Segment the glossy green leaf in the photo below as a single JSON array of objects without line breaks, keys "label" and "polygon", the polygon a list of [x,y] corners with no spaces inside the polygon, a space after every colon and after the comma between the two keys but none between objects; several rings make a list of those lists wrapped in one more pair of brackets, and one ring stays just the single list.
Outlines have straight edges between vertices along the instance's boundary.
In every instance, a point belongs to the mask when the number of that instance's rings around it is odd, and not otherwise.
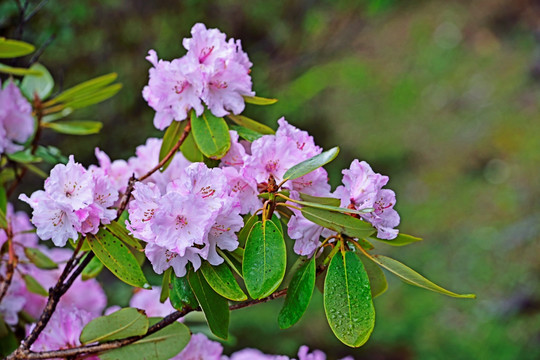
[{"label": "glossy green leaf", "polygon": [[39,157],[33,154],[32,153],[31,149],[28,149],[20,151],[10,154],[7,155],[9,159],[16,162],[25,164],[30,163],[37,163],[42,161],[43,160]]},{"label": "glossy green leaf", "polygon": [[[153,334],[135,342],[129,345],[99,354],[100,360],[125,360],[129,359],[160,360],[169,360],[179,354],[186,346],[189,342],[191,335],[189,328],[180,322],[174,322]],[[150,326],[162,320],[161,318],[149,318]]]},{"label": "glossy green leaf", "polygon": [[20,87],[22,93],[29,99],[34,99],[35,93],[42,100],[46,99],[51,93],[54,87],[54,81],[51,75],[47,69],[43,65],[36,63],[31,66],[30,69],[38,71],[41,73],[38,75],[25,75],[22,80]]},{"label": "glossy green leaf", "polygon": [[126,244],[137,250],[142,250],[143,248],[140,242],[129,234],[125,227],[116,221],[113,221],[109,224],[105,225],[106,229],[110,232],[117,238],[121,240]]},{"label": "glossy green leaf", "polygon": [[117,73],[111,73],[101,76],[97,77],[93,79],[86,81],[64,91],[57,96],[48,103],[52,105],[59,102],[64,102],[71,101],[88,97],[88,95],[94,93],[99,90],[103,88],[113,82],[117,77]]},{"label": "glossy green leaf", "polygon": [[300,320],[300,319],[306,311],[311,299],[315,285],[316,271],[315,259],[314,257],[303,264],[295,273],[289,285],[285,301],[278,318],[278,323],[281,329],[285,329],[290,327]]},{"label": "glossy green leaf", "polygon": [[180,148],[180,150],[186,159],[192,162],[201,162],[205,159],[203,155],[195,142],[192,131],[191,131],[184,141]]},{"label": "glossy green leaf", "polygon": [[17,67],[12,67],[4,64],[0,64],[0,73],[3,73],[11,75],[20,76],[31,75],[35,75],[37,76],[43,74],[39,71],[34,69],[21,68]]},{"label": "glossy green leaf", "polygon": [[95,121],[60,121],[56,122],[44,123],[43,126],[51,129],[59,133],[67,134],[72,135],[87,135],[99,133],[103,125],[101,122]]},{"label": "glossy green leaf", "polygon": [[6,214],[4,210],[0,208],[0,229],[6,229],[7,227],[7,225]]},{"label": "glossy green leaf", "polygon": [[89,322],[83,329],[80,335],[80,340],[82,344],[97,342],[102,342],[124,338],[132,336],[142,335],[146,333],[149,326],[149,322],[144,310],[133,308],[124,308],[109,315],[98,317]]},{"label": "glossy green leaf", "polygon": [[277,102],[278,100],[279,99],[272,98],[268,98],[253,96],[244,96],[244,101],[247,103],[257,105],[271,105]]},{"label": "glossy green leaf", "polygon": [[35,166],[30,163],[24,163],[23,166],[33,173],[42,178],[45,179],[48,177],[48,174],[36,166]]},{"label": "glossy green leaf", "polygon": [[322,205],[326,205],[335,207],[339,207],[340,205],[340,199],[336,198],[328,197],[319,197],[306,194],[300,192],[300,196],[302,200],[307,202],[314,203]]},{"label": "glossy green leaf", "polygon": [[171,274],[173,270],[172,268],[167,268],[169,269],[165,270],[162,276],[162,282],[160,296],[160,302],[163,303],[169,298],[170,288]]},{"label": "glossy green leaf", "polygon": [[238,125],[230,125],[230,129],[235,131],[238,133],[239,137],[246,140],[250,142],[252,142],[258,139],[264,135],[260,133],[251,129]]},{"label": "glossy green leaf", "polygon": [[53,146],[48,146],[46,147],[42,146],[38,146],[36,150],[35,155],[41,158],[46,162],[50,164],[55,165],[59,163],[65,164],[68,162],[68,158],[62,154],[59,149]]},{"label": "glossy green leaf", "polygon": [[38,249],[26,247],[24,250],[26,256],[29,260],[31,262],[37,267],[41,269],[55,269],[59,266],[52,260]]},{"label": "glossy green leaf", "polygon": [[370,284],[372,299],[382,294],[387,290],[388,286],[386,278],[380,266],[367,257],[361,252],[356,252],[363,264],[366,272],[367,272]]},{"label": "glossy green leaf", "polygon": [[419,287],[453,297],[460,298],[476,298],[476,294],[458,294],[445,289],[435,284],[407,266],[396,260],[382,255],[374,255],[372,259],[378,264],[397,276],[407,283]]},{"label": "glossy green leaf", "polygon": [[244,226],[240,231],[238,234],[238,238],[239,244],[240,247],[244,247],[249,234],[253,226],[259,219],[260,218],[256,215],[246,215],[244,218]]},{"label": "glossy green leaf", "polygon": [[169,289],[169,296],[171,303],[173,307],[179,310],[186,306],[188,306],[193,309],[196,309],[199,305],[194,293],[193,292],[186,276],[180,278],[175,276],[174,274],[171,274]]},{"label": "glossy green leaf", "polygon": [[368,339],[373,330],[375,321],[375,313],[368,276],[361,261],[354,252],[338,252],[331,260],[325,280],[324,289],[324,306],[327,319],[330,326],[337,338],[345,344],[352,347],[358,347],[364,344]]},{"label": "glossy green leaf", "polygon": [[26,286],[27,290],[32,293],[43,296],[48,296],[48,292],[35,278],[28,274],[23,274],[22,276]]},{"label": "glossy green leaf", "polygon": [[215,336],[226,340],[228,337],[228,332],[230,313],[227,300],[215,292],[206,281],[200,270],[196,272],[189,272],[188,277],[189,283],[203,311],[210,329]]},{"label": "glossy green leaf", "polygon": [[8,200],[6,189],[4,187],[0,185],[0,209],[4,214],[6,213]]},{"label": "glossy green leaf", "polygon": [[274,223],[270,221],[255,223],[247,239],[242,267],[242,271],[246,287],[251,297],[255,299],[260,299],[269,295],[275,291],[281,283],[285,274],[286,266],[286,250],[283,235]]},{"label": "glossy green leaf", "polygon": [[94,256],[89,263],[83,270],[81,276],[83,280],[86,280],[91,279],[96,277],[100,274],[104,267],[103,263],[96,257]]},{"label": "glossy green leaf", "polygon": [[368,223],[349,215],[321,209],[307,207],[303,207],[301,211],[305,218],[317,224],[335,231],[339,233],[343,233],[354,238],[362,238],[367,237],[375,231],[371,224]]},{"label": "glossy green leaf", "polygon": [[371,208],[359,210],[344,208],[337,206],[326,205],[318,203],[314,203],[300,200],[289,200],[291,201],[298,204],[308,207],[326,210],[336,212],[348,214],[357,214],[359,215],[374,211],[373,210],[372,208]]},{"label": "glossy green leaf", "polygon": [[[179,140],[183,133],[185,127],[188,122],[186,121],[172,121],[171,125],[167,129],[165,132],[160,150],[159,157],[159,161],[163,160],[167,155],[173,148]],[[174,157],[174,153],[169,160],[159,171],[164,171],[169,165]]]},{"label": "glossy green leaf", "polygon": [[229,266],[225,263],[215,266],[210,265],[206,260],[201,266],[200,270],[208,284],[220,295],[228,299],[235,301],[242,301],[247,300],[247,297],[238,284]]},{"label": "glossy green leaf", "polygon": [[226,253],[218,248],[217,249],[218,254],[222,257],[232,270],[239,276],[243,279],[242,271],[241,267],[242,267],[243,254],[244,252],[242,248],[238,247],[235,251],[231,252],[226,252]]},{"label": "glossy green leaf", "polygon": [[216,117],[209,112],[205,112],[202,116],[198,117],[192,112],[191,122],[194,139],[201,152],[207,157],[213,159],[220,159],[226,154],[230,147],[231,143],[228,127],[224,119]]},{"label": "glossy green leaf", "polygon": [[3,37],[0,37],[0,58],[13,58],[23,56],[31,53],[35,51],[35,47],[31,44],[21,41],[17,40],[7,39]]},{"label": "glossy green leaf", "polygon": [[274,130],[266,125],[265,125],[247,117],[242,115],[233,115],[231,114],[226,116],[237,124],[251,130],[264,135],[271,134],[275,134]]},{"label": "glossy green leaf", "polygon": [[386,244],[394,246],[403,246],[420,241],[424,240],[423,239],[409,235],[405,234],[399,233],[397,237],[394,239],[390,240],[380,239],[376,237],[371,237],[368,239],[373,240],[374,240],[385,243]]},{"label": "glossy green leaf", "polygon": [[321,167],[335,159],[339,153],[339,147],[335,147],[333,148],[295,165],[286,171],[282,178],[292,180],[298,178],[307,174]]},{"label": "glossy green leaf", "polygon": [[87,234],[87,242],[94,253],[105,266],[116,276],[121,280],[132,286],[146,288],[150,288],[149,284],[144,275],[141,268],[133,254],[129,250],[121,241],[105,229],[101,229],[96,235]]},{"label": "glossy green leaf", "polygon": [[269,220],[272,221],[274,223],[281,233],[282,235],[283,233],[283,227],[281,221],[277,216],[275,212],[272,214],[272,218]]},{"label": "glossy green leaf", "polygon": [[88,94],[84,95],[65,102],[65,107],[69,107],[75,109],[82,108],[99,103],[108,99],[117,94],[122,88],[122,84],[115,84],[102,88]]}]

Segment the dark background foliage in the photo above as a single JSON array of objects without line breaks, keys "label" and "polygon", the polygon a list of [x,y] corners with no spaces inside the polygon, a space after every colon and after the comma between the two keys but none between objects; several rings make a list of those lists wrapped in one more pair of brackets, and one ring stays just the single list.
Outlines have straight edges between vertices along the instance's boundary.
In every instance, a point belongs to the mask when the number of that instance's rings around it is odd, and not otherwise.
[{"label": "dark background foliage", "polygon": [[[47,133],[44,139],[87,164],[95,161],[92,148],[98,146],[115,158],[127,158],[147,137],[162,135],[152,127],[153,112],[140,97],[150,64],[143,58],[152,47],[165,60],[184,55],[181,42],[195,22],[203,22],[241,40],[254,65],[252,74],[257,94],[281,99],[274,107],[246,109],[249,116],[273,126],[280,115],[313,134],[322,147],[342,145],[341,157],[328,167],[333,185],[339,184],[340,172],[354,157],[368,161],[376,171],[391,176],[389,187],[397,192],[402,231],[423,237],[426,241],[406,248],[380,247],[379,252],[393,256],[453,290],[478,293],[477,301],[456,300],[410,287],[390,277],[390,290],[375,301],[378,318],[372,339],[362,349],[348,349],[333,338],[324,318],[320,293],[316,292],[309,312],[297,327],[280,332],[276,322],[279,302],[233,313],[231,329],[234,336],[226,351],[247,346],[292,355],[301,343],[327,351],[332,359],[349,353],[359,359],[534,359],[540,358],[539,217],[540,151],[539,90],[537,82],[540,72],[538,40],[539,6],[534,1],[397,1],[393,0],[285,1],[168,1],[73,0],[48,2],[23,28],[22,38],[39,46],[53,39],[40,59],[52,72],[60,89],[108,72],[116,71],[125,88],[112,100],[78,113],[79,119],[104,121],[102,134],[78,138]],[[0,1],[0,36],[20,36],[15,1]],[[125,304],[131,290],[102,277],[112,301]],[[40,186],[38,179],[25,190]],[[40,2],[30,1],[31,9]]]}]

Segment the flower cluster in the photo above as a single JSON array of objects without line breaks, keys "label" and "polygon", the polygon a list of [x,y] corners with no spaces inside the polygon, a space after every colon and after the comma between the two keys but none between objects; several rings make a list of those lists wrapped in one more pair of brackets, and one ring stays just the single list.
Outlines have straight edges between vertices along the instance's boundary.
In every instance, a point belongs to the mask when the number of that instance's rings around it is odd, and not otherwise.
[{"label": "flower cluster", "polygon": [[160,191],[159,187],[153,183],[137,183],[133,192],[133,200],[129,206],[129,219],[128,228],[136,238],[148,242],[144,251],[158,274],[172,266],[178,277],[185,276],[188,260],[197,269],[201,263],[201,259],[207,260],[213,265],[217,265],[225,261],[218,255],[217,248],[232,251],[239,247],[236,233],[243,225],[243,220],[240,214],[240,206],[228,187],[227,179],[220,168],[208,168],[204,163],[195,163],[185,168],[182,175],[168,184],[165,192]]},{"label": "flower cluster", "polygon": [[66,165],[59,164],[54,167],[45,182],[45,190],[40,190],[33,193],[30,198],[23,194],[18,198],[29,204],[33,209],[32,223],[36,226],[38,236],[43,240],[51,239],[56,246],[64,246],[68,239],[77,240],[78,234],[97,233],[100,224],[109,224],[116,216],[116,211],[110,208],[118,198],[118,192],[113,186],[106,173],[97,167],[91,171],[87,170],[80,164],[75,162],[73,156],[70,156],[69,161]]},{"label": "flower cluster", "polygon": [[143,97],[156,112],[154,119],[154,124],[158,129],[162,130],[171,124],[173,120],[180,121],[185,119],[192,108],[199,117],[204,111],[203,101],[215,116],[222,117],[232,112],[237,115],[242,112],[245,106],[243,96],[249,96],[253,95],[251,78],[249,74],[252,65],[247,55],[242,49],[240,41],[232,39],[226,40],[226,35],[217,29],[208,29],[202,24],[198,23],[194,25],[191,31],[192,38],[183,39],[183,45],[187,52],[186,56],[170,61],[158,60],[155,50],[150,50],[147,59],[154,67],[149,70],[149,82],[143,91]]},{"label": "flower cluster", "polygon": [[32,109],[31,105],[22,95],[18,87],[10,80],[3,90],[0,82],[0,153],[6,153],[10,154],[23,149],[22,143],[26,142],[33,133],[35,128],[34,120],[32,116]]}]

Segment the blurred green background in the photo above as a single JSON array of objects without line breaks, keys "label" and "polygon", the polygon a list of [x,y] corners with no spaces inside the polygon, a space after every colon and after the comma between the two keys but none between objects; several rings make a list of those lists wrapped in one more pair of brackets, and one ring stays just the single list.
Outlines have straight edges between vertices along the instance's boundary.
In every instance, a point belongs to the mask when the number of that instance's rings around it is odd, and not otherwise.
[{"label": "blurred green background", "polygon": [[[23,39],[41,46],[54,34],[54,39],[39,60],[51,69],[60,89],[114,70],[125,87],[115,98],[78,114],[79,119],[104,121],[102,134],[79,138],[46,133],[44,139],[88,164],[95,161],[92,150],[97,145],[115,158],[127,158],[147,137],[162,135],[152,127],[153,112],[141,97],[150,65],[144,58],[149,49],[156,49],[160,58],[171,59],[185,54],[180,41],[199,20],[241,40],[252,61],[254,86],[258,95],[280,98],[278,105],[262,108],[247,107],[246,114],[272,126],[283,115],[294,125],[310,131],[322,147],[342,146],[341,156],[328,167],[334,187],[341,179],[340,171],[356,158],[368,161],[376,171],[390,176],[389,187],[397,192],[402,231],[422,237],[426,241],[400,249],[378,244],[378,251],[403,261],[440,284],[458,292],[476,292],[477,301],[457,300],[411,287],[388,275],[390,289],[376,301],[377,323],[371,340],[360,349],[348,349],[333,337],[324,318],[321,295],[316,291],[309,312],[297,327],[280,332],[276,319],[281,303],[270,303],[233,313],[231,329],[236,341],[226,346],[226,353],[242,347],[257,347],[267,352],[294,355],[300,343],[326,351],[331,359],[350,354],[359,359],[540,359],[540,170],[540,123],[539,119],[540,35],[535,33],[540,21],[540,6],[534,1],[412,1],[292,0],[287,2],[226,0],[222,1],[73,0],[48,2],[24,27]],[[0,36],[14,36],[18,19],[15,1],[0,1]],[[123,286],[108,290],[113,300],[122,302]]]}]

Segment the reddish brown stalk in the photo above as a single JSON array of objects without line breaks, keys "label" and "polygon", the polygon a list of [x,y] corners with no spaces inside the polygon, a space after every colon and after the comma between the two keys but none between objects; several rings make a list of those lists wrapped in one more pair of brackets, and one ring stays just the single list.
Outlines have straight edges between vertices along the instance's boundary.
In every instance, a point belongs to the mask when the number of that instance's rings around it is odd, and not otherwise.
[{"label": "reddish brown stalk", "polygon": [[6,295],[9,287],[11,284],[12,280],[18,261],[17,255],[15,254],[13,246],[13,236],[10,224],[8,224],[6,231],[8,247],[8,262],[6,266],[6,273],[0,285],[0,304]]}]

